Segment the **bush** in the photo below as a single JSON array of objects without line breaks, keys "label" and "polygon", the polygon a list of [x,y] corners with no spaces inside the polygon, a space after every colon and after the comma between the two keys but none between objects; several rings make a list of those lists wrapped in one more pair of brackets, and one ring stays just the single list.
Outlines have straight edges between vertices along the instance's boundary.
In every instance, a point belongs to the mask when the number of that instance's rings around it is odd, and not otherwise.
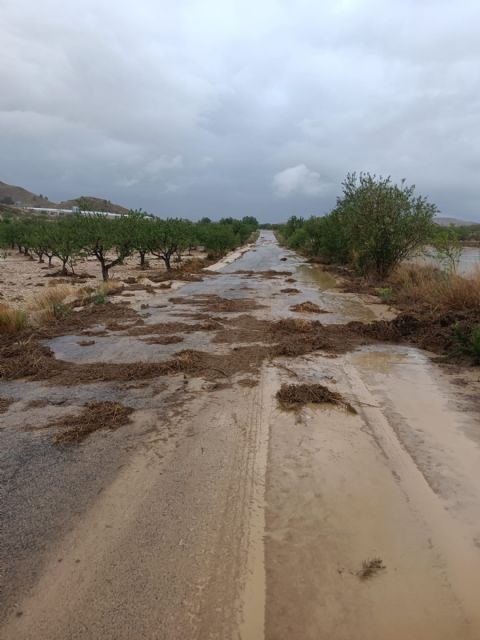
[{"label": "bush", "polygon": [[470,329],[461,325],[462,324],[457,323],[454,328],[453,335],[455,344],[460,352],[473,357],[474,363],[476,364],[480,364],[480,324]]},{"label": "bush", "polygon": [[381,287],[374,290],[376,294],[383,302],[387,303],[387,304],[391,302],[392,296],[393,291],[391,287]]},{"label": "bush", "polygon": [[428,243],[432,235],[433,221],[437,208],[423,197],[414,195],[414,186],[408,186],[403,182],[399,185],[393,184],[390,178],[384,178],[362,173],[348,175],[343,183],[343,192],[332,212],[322,217],[313,217],[307,220],[293,216],[283,225],[281,232],[288,245],[302,250],[307,254],[321,257],[334,262],[351,264],[364,273],[372,273],[381,278],[387,277],[398,264],[413,254],[421,247]]}]

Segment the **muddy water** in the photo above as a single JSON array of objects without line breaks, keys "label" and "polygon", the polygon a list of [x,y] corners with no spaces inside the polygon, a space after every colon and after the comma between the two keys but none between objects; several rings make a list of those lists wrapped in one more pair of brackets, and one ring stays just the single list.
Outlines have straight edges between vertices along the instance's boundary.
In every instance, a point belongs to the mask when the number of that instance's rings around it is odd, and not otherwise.
[{"label": "muddy water", "polygon": [[[353,354],[350,360],[374,395],[402,443],[415,461],[431,488],[445,503],[450,513],[456,513],[459,518],[480,525],[480,503],[478,499],[478,471],[480,467],[480,417],[467,408],[450,382],[441,376],[427,354],[411,347],[366,348]],[[472,532],[472,540],[477,539],[479,531]]]},{"label": "muddy water", "polygon": [[[439,373],[426,354],[415,349],[382,346],[362,350],[333,361],[313,355],[284,363],[289,367],[282,377],[289,382],[320,382],[342,393],[358,410],[356,417],[336,409],[307,407],[295,416],[279,413],[271,427],[270,472],[267,493],[267,639],[300,638],[403,640],[410,637],[425,640],[475,639],[479,637],[480,557],[478,551],[480,449],[471,434],[480,427],[477,414],[457,400],[454,386]],[[366,583],[356,575],[366,559],[380,557],[386,568]]]}]

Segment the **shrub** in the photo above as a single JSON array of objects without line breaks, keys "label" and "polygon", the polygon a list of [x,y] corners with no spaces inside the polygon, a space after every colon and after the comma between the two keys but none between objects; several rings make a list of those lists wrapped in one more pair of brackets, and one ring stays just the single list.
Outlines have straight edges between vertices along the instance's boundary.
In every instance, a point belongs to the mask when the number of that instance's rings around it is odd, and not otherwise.
[{"label": "shrub", "polygon": [[376,294],[382,301],[386,303],[390,303],[392,298],[392,295],[393,291],[391,287],[381,287],[374,290]]},{"label": "shrub", "polygon": [[324,217],[311,217],[308,221],[293,215],[281,229],[282,236],[291,247],[301,249],[306,253],[339,263],[349,263],[364,273],[371,273],[383,279],[399,264],[429,242],[432,235],[433,218],[438,209],[421,196],[415,196],[413,186],[408,186],[403,182],[399,185],[392,183],[391,179],[363,173],[357,174],[348,174],[343,184],[343,193],[337,200],[336,208]]},{"label": "shrub", "polygon": [[453,334],[454,342],[460,352],[473,357],[475,364],[480,364],[480,324],[470,329],[458,323],[454,326]]}]

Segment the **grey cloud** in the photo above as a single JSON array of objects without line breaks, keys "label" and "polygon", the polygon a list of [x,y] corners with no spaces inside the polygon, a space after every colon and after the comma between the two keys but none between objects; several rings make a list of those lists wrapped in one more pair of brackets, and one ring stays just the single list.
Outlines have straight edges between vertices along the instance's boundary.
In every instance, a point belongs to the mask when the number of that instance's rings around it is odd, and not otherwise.
[{"label": "grey cloud", "polygon": [[330,209],[347,170],[370,170],[414,183],[440,206],[443,214],[479,220],[477,176],[480,162],[477,151],[480,135],[480,40],[478,36],[480,5],[469,0],[457,5],[445,0],[374,0],[286,1],[182,0],[175,2],[140,0],[132,4],[115,1],[46,0],[41,6],[31,0],[5,0],[0,3],[0,144],[0,179],[61,199],[81,194],[94,194],[164,215],[211,216],[255,214],[266,220],[277,220],[292,214],[322,213]]}]

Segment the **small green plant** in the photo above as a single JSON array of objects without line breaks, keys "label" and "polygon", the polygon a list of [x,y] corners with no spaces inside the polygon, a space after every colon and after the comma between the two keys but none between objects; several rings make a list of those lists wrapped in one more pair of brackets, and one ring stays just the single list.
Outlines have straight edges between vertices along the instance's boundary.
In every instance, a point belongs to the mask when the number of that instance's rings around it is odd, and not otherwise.
[{"label": "small green plant", "polygon": [[392,295],[393,291],[392,288],[388,287],[380,287],[375,289],[376,294],[382,301],[386,303],[390,303],[392,299]]},{"label": "small green plant", "polygon": [[471,356],[476,364],[480,364],[480,325],[478,325],[469,330],[457,322],[453,329],[453,339],[458,351],[461,353]]},{"label": "small green plant", "polygon": [[69,315],[71,311],[68,305],[67,305],[62,302],[52,302],[52,309],[55,319],[59,320],[63,319]]},{"label": "small green plant", "polygon": [[474,360],[477,364],[480,364],[480,325],[472,329],[471,338],[471,349]]},{"label": "small green plant", "polygon": [[105,304],[107,301],[107,294],[103,291],[98,291],[92,296],[91,301],[93,304],[98,305]]}]

